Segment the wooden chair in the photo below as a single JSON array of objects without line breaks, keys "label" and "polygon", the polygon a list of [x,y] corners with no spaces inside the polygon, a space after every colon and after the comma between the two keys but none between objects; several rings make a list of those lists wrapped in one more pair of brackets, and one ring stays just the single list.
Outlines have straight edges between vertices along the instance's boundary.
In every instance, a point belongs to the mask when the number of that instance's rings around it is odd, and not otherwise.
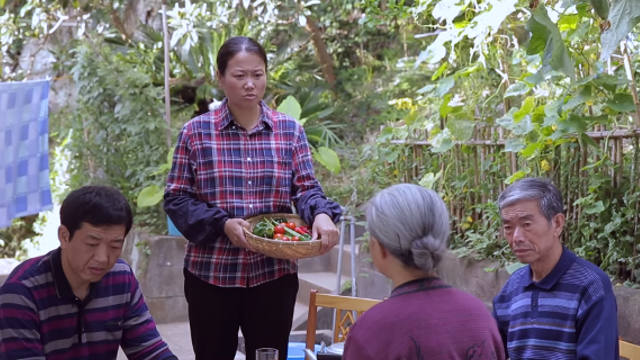
[{"label": "wooden chair", "polygon": [[322,294],[315,290],[310,290],[309,308],[306,335],[306,349],[314,350],[317,321],[317,315],[318,307],[335,308],[335,327],[333,331],[333,343],[345,341],[350,327],[355,321],[353,314],[354,311],[359,316],[374,305],[382,301],[377,299],[365,298],[327,294]]},{"label": "wooden chair", "polygon": [[640,346],[620,339],[619,342],[619,355],[624,358],[631,360],[640,360]]}]

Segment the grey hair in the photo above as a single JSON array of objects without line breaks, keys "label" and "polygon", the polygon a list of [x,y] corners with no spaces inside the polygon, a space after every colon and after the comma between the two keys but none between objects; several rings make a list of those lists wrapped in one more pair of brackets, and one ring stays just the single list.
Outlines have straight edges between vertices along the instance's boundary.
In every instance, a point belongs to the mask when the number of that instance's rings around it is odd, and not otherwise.
[{"label": "grey hair", "polygon": [[525,178],[515,182],[506,188],[498,197],[498,205],[500,210],[522,200],[537,200],[538,207],[549,223],[555,215],[560,213],[564,213],[564,206],[561,192],[550,180],[542,178]]},{"label": "grey hair", "polygon": [[450,231],[448,210],[442,199],[436,192],[414,184],[397,184],[380,191],[369,201],[366,213],[367,226],[370,233],[382,246],[408,266],[431,272],[438,265],[447,246],[447,242]]}]

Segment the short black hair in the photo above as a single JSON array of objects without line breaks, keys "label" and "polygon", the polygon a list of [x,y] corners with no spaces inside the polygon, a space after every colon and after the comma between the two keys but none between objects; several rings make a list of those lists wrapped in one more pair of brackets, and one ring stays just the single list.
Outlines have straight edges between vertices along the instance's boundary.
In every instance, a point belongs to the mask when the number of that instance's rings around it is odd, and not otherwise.
[{"label": "short black hair", "polygon": [[121,192],[113,187],[103,186],[84,186],[69,193],[62,203],[60,210],[60,218],[61,224],[67,228],[70,234],[69,237],[72,238],[75,231],[81,227],[83,222],[89,223],[94,226],[117,225],[125,225],[125,237],[132,226],[133,218],[131,208],[127,200]]},{"label": "short black hair", "polygon": [[251,38],[242,36],[228,38],[218,51],[216,63],[218,72],[222,75],[224,75],[229,61],[237,54],[241,52],[253,53],[261,57],[265,65],[265,71],[267,68],[267,58],[265,50],[258,42]]}]

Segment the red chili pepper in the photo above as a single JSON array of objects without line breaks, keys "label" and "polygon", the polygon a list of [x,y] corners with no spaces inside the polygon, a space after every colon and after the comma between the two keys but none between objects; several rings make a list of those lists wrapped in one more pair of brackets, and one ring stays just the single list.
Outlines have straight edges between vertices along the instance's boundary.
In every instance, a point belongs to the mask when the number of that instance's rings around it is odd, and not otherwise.
[{"label": "red chili pepper", "polygon": [[275,226],[274,230],[274,234],[284,234],[285,232],[285,225],[284,227],[281,223],[280,225]]}]

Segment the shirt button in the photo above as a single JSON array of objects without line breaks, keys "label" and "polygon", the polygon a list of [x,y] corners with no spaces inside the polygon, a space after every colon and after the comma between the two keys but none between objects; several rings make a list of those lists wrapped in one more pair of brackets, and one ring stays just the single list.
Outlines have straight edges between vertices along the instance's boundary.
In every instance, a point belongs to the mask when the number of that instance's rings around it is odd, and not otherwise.
[{"label": "shirt button", "polygon": [[252,181],[248,181],[248,185],[252,185]]},{"label": "shirt button", "polygon": [[247,157],[247,161],[251,161],[251,158],[249,157]]},{"label": "shirt button", "polygon": [[251,208],[253,208],[253,205],[251,204],[248,206]]}]

